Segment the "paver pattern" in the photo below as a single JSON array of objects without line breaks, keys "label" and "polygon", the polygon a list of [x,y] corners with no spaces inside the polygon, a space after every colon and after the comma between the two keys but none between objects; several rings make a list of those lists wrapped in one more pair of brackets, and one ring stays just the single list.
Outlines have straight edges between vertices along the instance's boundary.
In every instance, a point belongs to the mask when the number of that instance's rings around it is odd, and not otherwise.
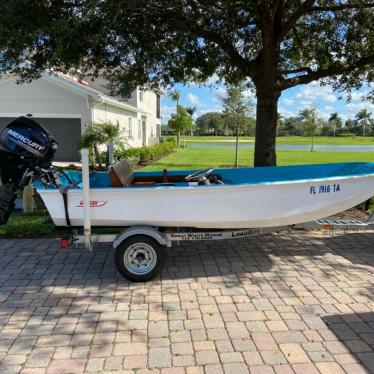
[{"label": "paver pattern", "polygon": [[113,259],[113,250],[107,245],[98,246],[92,254],[82,249],[59,250],[59,242],[53,239],[23,240],[0,240],[0,373],[84,373],[121,372],[129,374],[215,374],[280,373],[284,374],[343,373],[356,374],[374,372],[374,233],[353,233],[345,235],[294,231],[246,239],[221,242],[199,242],[184,244],[170,250],[165,268],[159,278],[145,284],[130,283],[117,273]]}]

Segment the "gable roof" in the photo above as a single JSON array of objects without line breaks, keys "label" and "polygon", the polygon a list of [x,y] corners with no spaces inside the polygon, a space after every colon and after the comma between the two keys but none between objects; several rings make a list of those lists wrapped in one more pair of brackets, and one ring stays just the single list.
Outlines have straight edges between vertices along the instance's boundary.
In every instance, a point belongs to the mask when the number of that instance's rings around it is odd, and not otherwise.
[{"label": "gable roof", "polygon": [[127,103],[114,97],[107,95],[107,91],[104,87],[101,91],[98,86],[93,87],[88,84],[90,83],[80,80],[75,77],[60,73],[46,71],[42,75],[46,80],[71,89],[76,91],[78,93],[86,95],[91,97],[95,100],[127,110],[139,113],[146,113],[145,111]]}]

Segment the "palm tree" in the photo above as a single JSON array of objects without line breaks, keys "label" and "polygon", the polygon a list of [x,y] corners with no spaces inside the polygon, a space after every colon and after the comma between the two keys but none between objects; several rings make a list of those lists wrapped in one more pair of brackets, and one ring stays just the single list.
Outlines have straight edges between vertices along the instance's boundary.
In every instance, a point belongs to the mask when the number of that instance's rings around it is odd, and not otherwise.
[{"label": "palm tree", "polygon": [[81,136],[80,143],[80,148],[86,148],[93,149],[94,155],[100,169],[104,168],[103,167],[102,162],[99,150],[100,145],[106,144],[107,148],[107,166],[108,166],[110,159],[109,155],[110,151],[110,144],[115,145],[122,145],[123,141],[122,132],[119,123],[115,125],[108,121],[106,122],[94,122],[88,125],[86,132]]},{"label": "palm tree", "polygon": [[[187,112],[191,117],[192,119],[193,117],[193,116],[196,112],[197,111],[197,107],[187,107],[185,108]],[[191,125],[190,133],[191,137],[193,134],[193,128]]]},{"label": "palm tree", "polygon": [[[176,115],[177,117],[179,112],[178,107],[179,109],[180,91],[176,89],[171,91],[170,91],[168,95],[171,100],[176,101]],[[180,130],[177,130],[177,146],[179,149],[180,145]]]},{"label": "palm tree", "polygon": [[330,125],[332,125],[333,131],[333,135],[335,138],[336,134],[336,130],[340,128],[342,124],[342,120],[337,112],[333,112],[335,113],[331,113],[330,117],[328,121]]},{"label": "palm tree", "polygon": [[178,114],[173,113],[168,123],[168,126],[173,129],[179,134],[183,131],[183,133],[186,129],[190,129],[192,126],[192,119],[185,108],[179,105],[178,110]]},{"label": "palm tree", "polygon": [[306,108],[300,111],[298,117],[299,121],[303,122],[305,126],[306,133],[311,136],[311,142],[312,140],[311,148],[311,152],[313,152],[314,148],[314,137],[317,133],[318,127],[319,129],[319,124],[320,120],[318,116],[318,109],[315,105],[310,108]]},{"label": "palm tree", "polygon": [[368,125],[370,125],[373,121],[371,117],[371,113],[368,112],[366,108],[364,108],[357,113],[355,117],[355,121],[356,123],[361,125],[362,127],[362,136],[365,136],[365,131]]},{"label": "palm tree", "polygon": [[89,126],[83,135],[81,136],[80,141],[80,148],[87,148],[91,151],[93,150],[95,162],[93,162],[93,166],[96,162],[98,164],[99,170],[103,169],[99,148],[101,141],[102,138],[100,134],[94,130],[92,125],[89,125]]}]

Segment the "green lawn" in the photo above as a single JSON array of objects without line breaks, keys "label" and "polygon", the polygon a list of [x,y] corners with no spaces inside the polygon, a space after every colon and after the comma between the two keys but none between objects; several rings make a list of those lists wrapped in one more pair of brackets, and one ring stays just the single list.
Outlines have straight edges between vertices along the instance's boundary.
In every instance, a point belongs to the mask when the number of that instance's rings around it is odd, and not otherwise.
[{"label": "green lawn", "polygon": [[[19,210],[12,213],[6,225],[0,225],[0,238],[29,238],[52,237],[58,237],[58,235],[47,211],[42,210],[29,214],[25,214]],[[121,228],[92,228],[92,234],[116,234],[122,232]]]},{"label": "green lawn", "polygon": [[26,215],[21,212],[16,211],[12,213],[7,224],[0,226],[0,238],[27,238],[50,237],[56,236],[56,235],[53,223],[44,223],[49,216],[47,212],[41,211]]},{"label": "green lawn", "polygon": [[[364,137],[348,136],[332,137],[328,137],[316,136],[315,139],[315,144],[318,145],[374,145],[374,137]],[[235,140],[235,137],[215,136],[186,136],[185,138],[186,142],[202,142],[206,141],[211,142],[215,142],[219,141],[220,143],[231,142]],[[286,137],[277,137],[277,144],[292,145],[307,145],[311,144],[311,137],[293,136]],[[254,142],[254,137],[240,137],[240,140],[245,141],[249,141]],[[183,137],[182,140],[183,143]]]},{"label": "green lawn", "polygon": [[[209,167],[214,167],[229,166],[234,164],[235,156],[235,149],[203,148],[205,149],[193,148],[186,148],[184,149],[179,149],[175,152],[143,168],[144,171],[155,170],[160,170],[165,168],[169,170],[197,169]],[[277,151],[278,165],[313,164],[321,163],[344,162],[365,161],[370,162],[374,162],[374,152],[338,152],[320,151],[316,152],[304,151]],[[253,166],[253,150],[243,149],[239,153],[239,162],[241,166]]]}]

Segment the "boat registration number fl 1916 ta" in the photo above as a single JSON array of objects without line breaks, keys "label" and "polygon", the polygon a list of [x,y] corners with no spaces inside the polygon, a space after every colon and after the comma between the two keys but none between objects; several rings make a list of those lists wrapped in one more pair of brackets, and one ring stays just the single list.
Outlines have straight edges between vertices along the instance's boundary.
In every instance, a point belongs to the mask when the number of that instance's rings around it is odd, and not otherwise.
[{"label": "boat registration number fl 1916 ta", "polygon": [[324,184],[326,185],[315,186],[311,186],[310,189],[310,194],[314,195],[317,194],[322,194],[331,193],[340,192],[341,190],[340,184]]}]

